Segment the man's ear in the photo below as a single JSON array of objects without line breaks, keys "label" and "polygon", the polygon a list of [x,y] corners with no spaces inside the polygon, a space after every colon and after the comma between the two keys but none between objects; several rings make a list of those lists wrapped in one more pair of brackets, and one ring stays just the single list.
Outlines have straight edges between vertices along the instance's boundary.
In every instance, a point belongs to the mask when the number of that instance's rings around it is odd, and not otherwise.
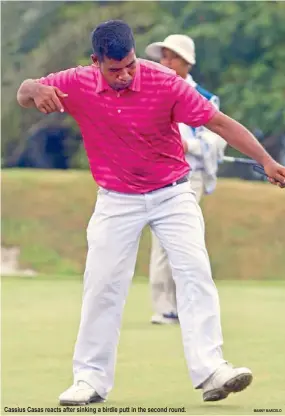
[{"label": "man's ear", "polygon": [[92,53],[91,58],[92,61],[95,66],[99,67],[99,61],[97,56],[93,54]]}]

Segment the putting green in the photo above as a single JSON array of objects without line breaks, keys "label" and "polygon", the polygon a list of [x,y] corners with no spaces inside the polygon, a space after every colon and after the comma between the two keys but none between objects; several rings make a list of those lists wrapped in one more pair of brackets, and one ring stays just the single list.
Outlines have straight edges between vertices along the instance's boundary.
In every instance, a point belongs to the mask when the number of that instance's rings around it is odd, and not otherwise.
[{"label": "putting green", "polygon": [[[194,390],[188,378],[181,341],[180,328],[176,326],[152,326],[149,322],[151,311],[149,290],[146,279],[138,278],[132,286],[125,310],[123,326],[119,348],[115,386],[107,402],[93,408],[109,409],[109,413],[116,414],[115,409],[131,413],[132,407],[139,413],[139,407],[146,409],[146,413],[163,408],[184,410],[183,414],[212,415],[253,414],[255,409],[283,409],[279,414],[285,414],[285,392],[284,328],[285,306],[285,285],[281,282],[217,282],[221,299],[222,315],[225,343],[224,352],[227,359],[236,365],[250,366],[254,374],[253,384],[244,392],[230,396],[227,400],[212,404],[202,403],[200,390]],[[68,387],[72,380],[71,361],[79,320],[81,297],[81,282],[75,279],[45,278],[7,278],[2,278],[2,415],[6,406],[12,408],[57,408],[59,394]],[[79,414],[78,408],[70,412]]]}]

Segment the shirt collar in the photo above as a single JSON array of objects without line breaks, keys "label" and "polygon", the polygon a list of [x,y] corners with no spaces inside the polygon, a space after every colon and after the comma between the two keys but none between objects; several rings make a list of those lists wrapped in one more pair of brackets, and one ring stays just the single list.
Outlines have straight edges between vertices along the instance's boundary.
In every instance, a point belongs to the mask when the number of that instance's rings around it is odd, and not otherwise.
[{"label": "shirt collar", "polygon": [[130,89],[133,91],[139,92],[141,89],[141,74],[140,61],[141,60],[137,59],[136,66],[136,72],[133,80],[129,88]]},{"label": "shirt collar", "polygon": [[186,82],[193,87],[196,87],[197,83],[195,82],[190,74],[188,74],[186,78]]},{"label": "shirt collar", "polygon": [[[139,59],[137,59],[136,72],[132,82],[129,88],[130,90],[138,92],[141,90],[141,71]],[[97,81],[95,92],[99,94],[100,93],[107,90],[113,89],[109,86],[104,77],[103,77],[99,68],[96,68],[98,72]]]}]

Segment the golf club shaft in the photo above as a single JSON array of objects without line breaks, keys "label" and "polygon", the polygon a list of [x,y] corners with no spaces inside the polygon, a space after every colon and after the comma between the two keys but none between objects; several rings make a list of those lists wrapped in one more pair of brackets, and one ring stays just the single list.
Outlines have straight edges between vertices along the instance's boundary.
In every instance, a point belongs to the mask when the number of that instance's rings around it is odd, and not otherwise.
[{"label": "golf club shaft", "polygon": [[257,165],[258,163],[258,162],[252,159],[243,158],[227,156],[224,156],[223,159],[224,162],[238,163],[252,165]]},{"label": "golf club shaft", "polygon": [[236,157],[224,156],[223,161],[226,162],[243,164],[252,166],[253,170],[266,177],[267,179],[268,177],[265,172],[263,166],[258,163],[254,160],[253,159],[241,158]]}]

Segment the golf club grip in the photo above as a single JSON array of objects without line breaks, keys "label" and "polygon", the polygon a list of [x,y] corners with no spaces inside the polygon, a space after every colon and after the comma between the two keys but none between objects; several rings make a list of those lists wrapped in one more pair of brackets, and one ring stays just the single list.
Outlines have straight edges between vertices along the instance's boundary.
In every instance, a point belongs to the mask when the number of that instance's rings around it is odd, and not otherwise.
[{"label": "golf club grip", "polygon": [[[268,175],[266,173],[264,169],[261,165],[257,164],[253,165],[253,170],[261,174],[268,179]],[[277,181],[281,184],[281,188],[284,188],[285,186],[285,185],[280,182],[281,181]]]},{"label": "golf club grip", "polygon": [[[243,158],[239,158],[227,156],[224,156],[223,161],[226,162],[236,163],[248,165],[252,167],[254,171],[262,175],[267,179],[268,179],[268,176],[265,171],[262,165],[258,164],[255,160],[251,159]],[[285,186],[284,184],[280,182],[282,188],[285,188]]]},{"label": "golf club grip", "polygon": [[268,177],[263,167],[264,166],[262,166],[258,164],[254,164],[253,166],[253,170],[267,177],[268,179]]}]

